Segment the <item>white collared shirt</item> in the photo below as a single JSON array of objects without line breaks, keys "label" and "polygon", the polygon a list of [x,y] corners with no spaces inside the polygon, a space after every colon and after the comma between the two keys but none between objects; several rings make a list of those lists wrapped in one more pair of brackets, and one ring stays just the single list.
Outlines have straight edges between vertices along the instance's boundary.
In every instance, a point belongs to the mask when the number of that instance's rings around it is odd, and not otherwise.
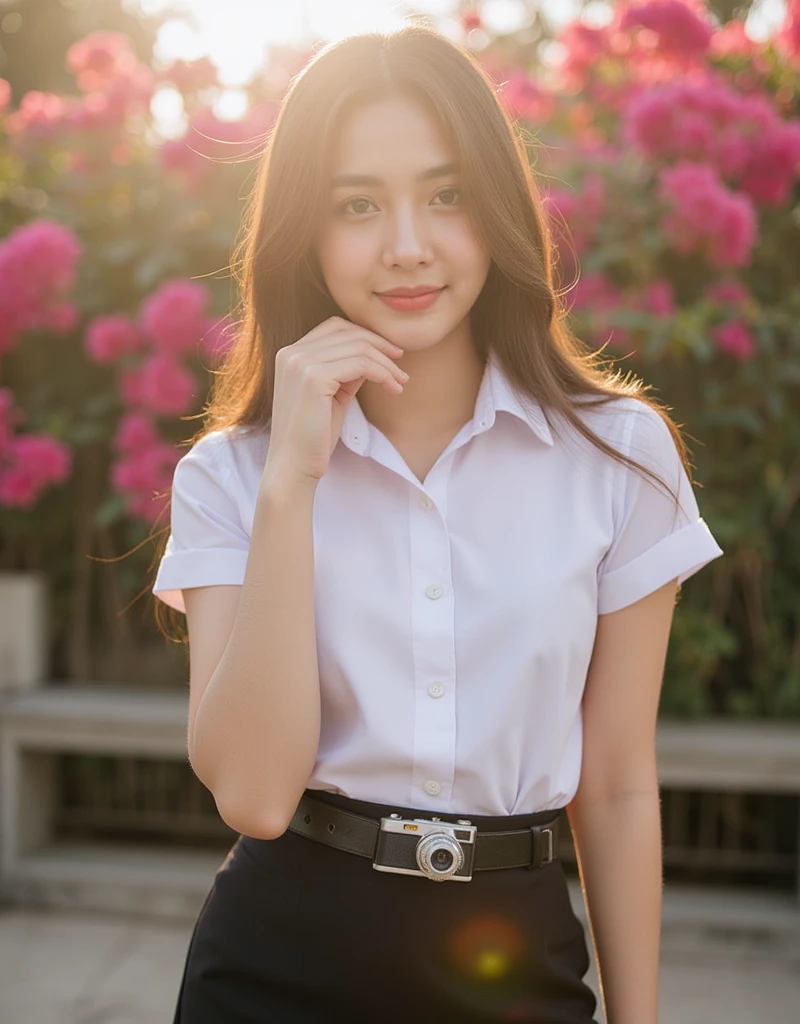
[{"label": "white collared shirt", "polygon": [[[450,442],[421,484],[386,436],[367,421],[356,397],[347,410],[339,443],[315,492],[313,515],[316,629],[322,705],[321,735],[316,764],[307,785],[359,799],[450,813],[513,814],[565,807],[577,791],[582,757],[582,697],[599,616],[632,604],[676,577],[681,583],[722,552],[703,520],[667,426],[658,414],[636,398],[618,399],[605,408],[580,410],[587,423],[617,450],[648,466],[679,491],[680,509],[656,486],[604,454],[551,411],[552,432],[538,403],[518,396],[493,354],[487,364],[472,418]],[[152,591],[183,612],[182,587],[243,583],[257,494],[268,447],[269,430],[250,434],[236,427],[207,434],[178,462],[173,479],[170,538]]]}]

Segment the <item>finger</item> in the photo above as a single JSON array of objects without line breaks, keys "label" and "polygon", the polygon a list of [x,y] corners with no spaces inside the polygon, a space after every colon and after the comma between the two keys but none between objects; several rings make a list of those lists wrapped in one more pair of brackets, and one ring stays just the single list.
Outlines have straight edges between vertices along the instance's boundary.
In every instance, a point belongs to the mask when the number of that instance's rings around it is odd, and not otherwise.
[{"label": "finger", "polygon": [[332,317],[319,326],[327,329],[320,337],[344,336],[351,337],[361,337],[370,342],[380,350],[392,354],[401,354],[404,350],[383,336],[364,327],[338,317]]},{"label": "finger", "polygon": [[375,359],[362,355],[356,355],[316,365],[310,371],[324,387],[328,388],[331,394],[335,394],[342,385],[363,378],[382,385],[392,393],[398,393],[403,390],[403,385],[396,378],[391,369]]},{"label": "finger", "polygon": [[398,366],[392,358],[377,350],[368,342],[363,339],[355,339],[355,344],[351,341],[324,347],[315,355],[319,361],[328,363],[350,357],[362,356],[368,359],[376,360],[388,369],[401,384],[405,384],[410,379],[408,374]]}]

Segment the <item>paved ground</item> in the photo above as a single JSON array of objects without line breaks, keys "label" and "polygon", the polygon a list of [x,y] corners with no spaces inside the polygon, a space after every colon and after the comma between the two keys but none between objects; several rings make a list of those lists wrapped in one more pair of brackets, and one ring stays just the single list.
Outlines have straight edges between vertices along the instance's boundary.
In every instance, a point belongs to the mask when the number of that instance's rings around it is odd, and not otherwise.
[{"label": "paved ground", "polygon": [[[0,1021],[4,1024],[170,1024],[192,922],[163,921],[76,911],[19,909],[0,907]],[[766,900],[732,895],[727,899],[688,890],[665,893],[660,1024],[796,1024],[800,1018],[800,909],[788,897]],[[572,897],[580,914],[580,892],[571,885]],[[586,980],[597,990],[594,968]]]}]

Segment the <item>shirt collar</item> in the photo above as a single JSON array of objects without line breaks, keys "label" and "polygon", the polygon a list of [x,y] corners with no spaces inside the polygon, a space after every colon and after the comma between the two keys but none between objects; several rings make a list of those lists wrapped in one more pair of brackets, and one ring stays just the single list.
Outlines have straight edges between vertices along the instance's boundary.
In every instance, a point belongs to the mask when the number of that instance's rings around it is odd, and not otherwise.
[{"label": "shirt collar", "polygon": [[[554,443],[550,428],[540,403],[532,397],[522,397],[508,378],[494,352],[490,351],[474,409],[472,436],[487,430],[494,424],[497,411],[508,412],[525,422],[539,439],[551,447]],[[341,439],[349,448],[360,454],[368,454],[372,427],[363,412],[356,396],[349,406],[342,425]]]}]

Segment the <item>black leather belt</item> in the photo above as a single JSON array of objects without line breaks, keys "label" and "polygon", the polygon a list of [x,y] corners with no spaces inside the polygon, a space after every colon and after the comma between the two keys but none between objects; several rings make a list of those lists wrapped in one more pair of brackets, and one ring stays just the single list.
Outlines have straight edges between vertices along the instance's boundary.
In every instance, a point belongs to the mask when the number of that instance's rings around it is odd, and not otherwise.
[{"label": "black leather belt", "polygon": [[[381,820],[349,812],[304,794],[288,827],[292,831],[316,841],[375,861],[379,837],[381,833]],[[477,830],[472,870],[490,870],[506,868],[539,868],[558,858],[559,816],[551,820],[522,829],[493,832]],[[472,824],[467,819],[437,818],[430,816],[430,820],[439,820],[447,824]],[[429,817],[422,814],[415,812],[416,818]]]}]

